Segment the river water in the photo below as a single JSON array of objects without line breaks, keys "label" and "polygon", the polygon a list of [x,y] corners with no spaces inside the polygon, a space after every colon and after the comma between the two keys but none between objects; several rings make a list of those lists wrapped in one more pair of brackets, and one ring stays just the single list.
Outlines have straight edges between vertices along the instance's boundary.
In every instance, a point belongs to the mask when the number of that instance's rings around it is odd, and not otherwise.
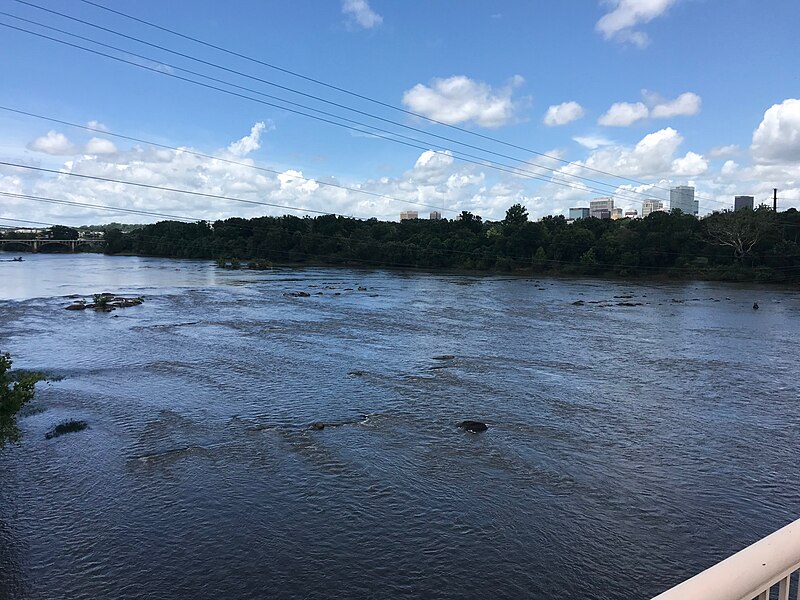
[{"label": "river water", "polygon": [[[648,598],[800,516],[800,385],[797,377],[800,331],[800,290],[699,283],[645,283],[492,277],[335,269],[277,269],[266,272],[224,271],[207,262],[39,253],[20,263],[0,262],[0,350],[11,352],[16,368],[42,370],[57,381],[37,385],[37,395],[20,420],[24,441],[0,452],[0,598],[548,598],[617,599]],[[107,291],[146,297],[145,304],[108,313],[66,311],[67,295]],[[86,420],[89,429],[48,440],[45,432],[68,418]],[[484,420],[489,431],[473,435],[455,427],[463,418]],[[329,424],[321,432],[308,427],[317,420]]]}]

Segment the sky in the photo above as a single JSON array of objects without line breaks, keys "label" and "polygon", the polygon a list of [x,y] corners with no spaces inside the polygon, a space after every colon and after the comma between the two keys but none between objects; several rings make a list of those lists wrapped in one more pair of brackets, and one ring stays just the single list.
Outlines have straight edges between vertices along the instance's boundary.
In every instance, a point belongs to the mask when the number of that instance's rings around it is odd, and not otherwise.
[{"label": "sky", "polygon": [[532,218],[565,213],[597,197],[612,196],[618,208],[640,211],[646,199],[668,200],[670,186],[694,185],[702,214],[732,208],[734,195],[753,195],[758,203],[770,203],[777,187],[780,210],[800,205],[800,83],[798,75],[800,4],[795,0],[540,0],[479,2],[475,0],[295,0],[291,1],[219,0],[6,0],[0,7],[0,160],[0,187],[0,226],[155,222],[169,215],[189,220],[268,215],[332,213],[357,217],[397,220],[401,211],[417,210],[422,218],[434,209],[451,219],[465,209],[490,220],[502,219],[511,204],[523,203]]}]

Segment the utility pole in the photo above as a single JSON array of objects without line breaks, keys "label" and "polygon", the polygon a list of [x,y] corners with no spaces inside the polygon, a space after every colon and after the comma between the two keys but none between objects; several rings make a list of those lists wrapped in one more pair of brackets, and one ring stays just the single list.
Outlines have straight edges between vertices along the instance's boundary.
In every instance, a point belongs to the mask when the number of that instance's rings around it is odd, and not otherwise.
[{"label": "utility pole", "polygon": [[773,208],[774,212],[777,212],[777,192],[778,192],[777,188],[773,188]]}]

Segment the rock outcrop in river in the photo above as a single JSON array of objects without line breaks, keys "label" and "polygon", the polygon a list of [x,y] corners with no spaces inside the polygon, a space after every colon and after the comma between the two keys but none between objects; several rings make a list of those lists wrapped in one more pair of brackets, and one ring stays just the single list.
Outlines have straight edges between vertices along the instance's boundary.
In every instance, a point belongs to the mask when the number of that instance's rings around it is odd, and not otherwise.
[{"label": "rock outcrop in river", "polygon": [[72,304],[65,307],[66,310],[82,310],[91,309],[103,312],[109,312],[119,308],[123,308],[141,305],[145,299],[141,297],[128,298],[109,293],[94,294],[92,303],[88,303],[84,300],[80,300]]},{"label": "rock outcrop in river", "polygon": [[472,433],[477,433],[482,432],[487,430],[488,428],[487,424],[479,421],[467,420],[458,423],[458,427]]}]

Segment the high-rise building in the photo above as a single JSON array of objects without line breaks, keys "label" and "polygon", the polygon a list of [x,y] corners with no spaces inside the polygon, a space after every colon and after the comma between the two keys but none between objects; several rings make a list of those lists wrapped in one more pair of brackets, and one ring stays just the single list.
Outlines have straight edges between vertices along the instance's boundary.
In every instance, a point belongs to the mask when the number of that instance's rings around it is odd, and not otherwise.
[{"label": "high-rise building", "polygon": [[589,218],[590,214],[590,208],[579,207],[575,208],[569,208],[569,219],[572,220],[583,218]]},{"label": "high-rise building", "polygon": [[430,220],[441,220],[442,217],[441,212],[437,211],[431,211],[429,217]]},{"label": "high-rise building", "polygon": [[694,187],[688,186],[678,186],[670,189],[670,210],[673,211],[679,208],[684,214],[698,215],[699,211],[699,201],[695,199],[695,191]]},{"label": "high-rise building", "polygon": [[406,220],[418,219],[418,212],[416,211],[402,211],[400,214],[400,219],[401,221]]},{"label": "high-rise building", "polygon": [[605,198],[596,198],[590,202],[590,216],[593,217],[603,219],[610,219],[612,212],[614,209],[614,200],[610,196]]},{"label": "high-rise building", "polygon": [[644,200],[642,208],[642,217],[644,218],[655,212],[663,211],[664,207],[663,202],[656,200],[653,199],[649,200]]},{"label": "high-rise building", "polygon": [[621,208],[613,208],[611,211],[610,218],[613,220],[618,220],[623,218],[623,209]]},{"label": "high-rise building", "polygon": [[748,208],[753,211],[754,207],[754,196],[735,196],[734,201],[734,210],[739,210],[743,208]]}]

